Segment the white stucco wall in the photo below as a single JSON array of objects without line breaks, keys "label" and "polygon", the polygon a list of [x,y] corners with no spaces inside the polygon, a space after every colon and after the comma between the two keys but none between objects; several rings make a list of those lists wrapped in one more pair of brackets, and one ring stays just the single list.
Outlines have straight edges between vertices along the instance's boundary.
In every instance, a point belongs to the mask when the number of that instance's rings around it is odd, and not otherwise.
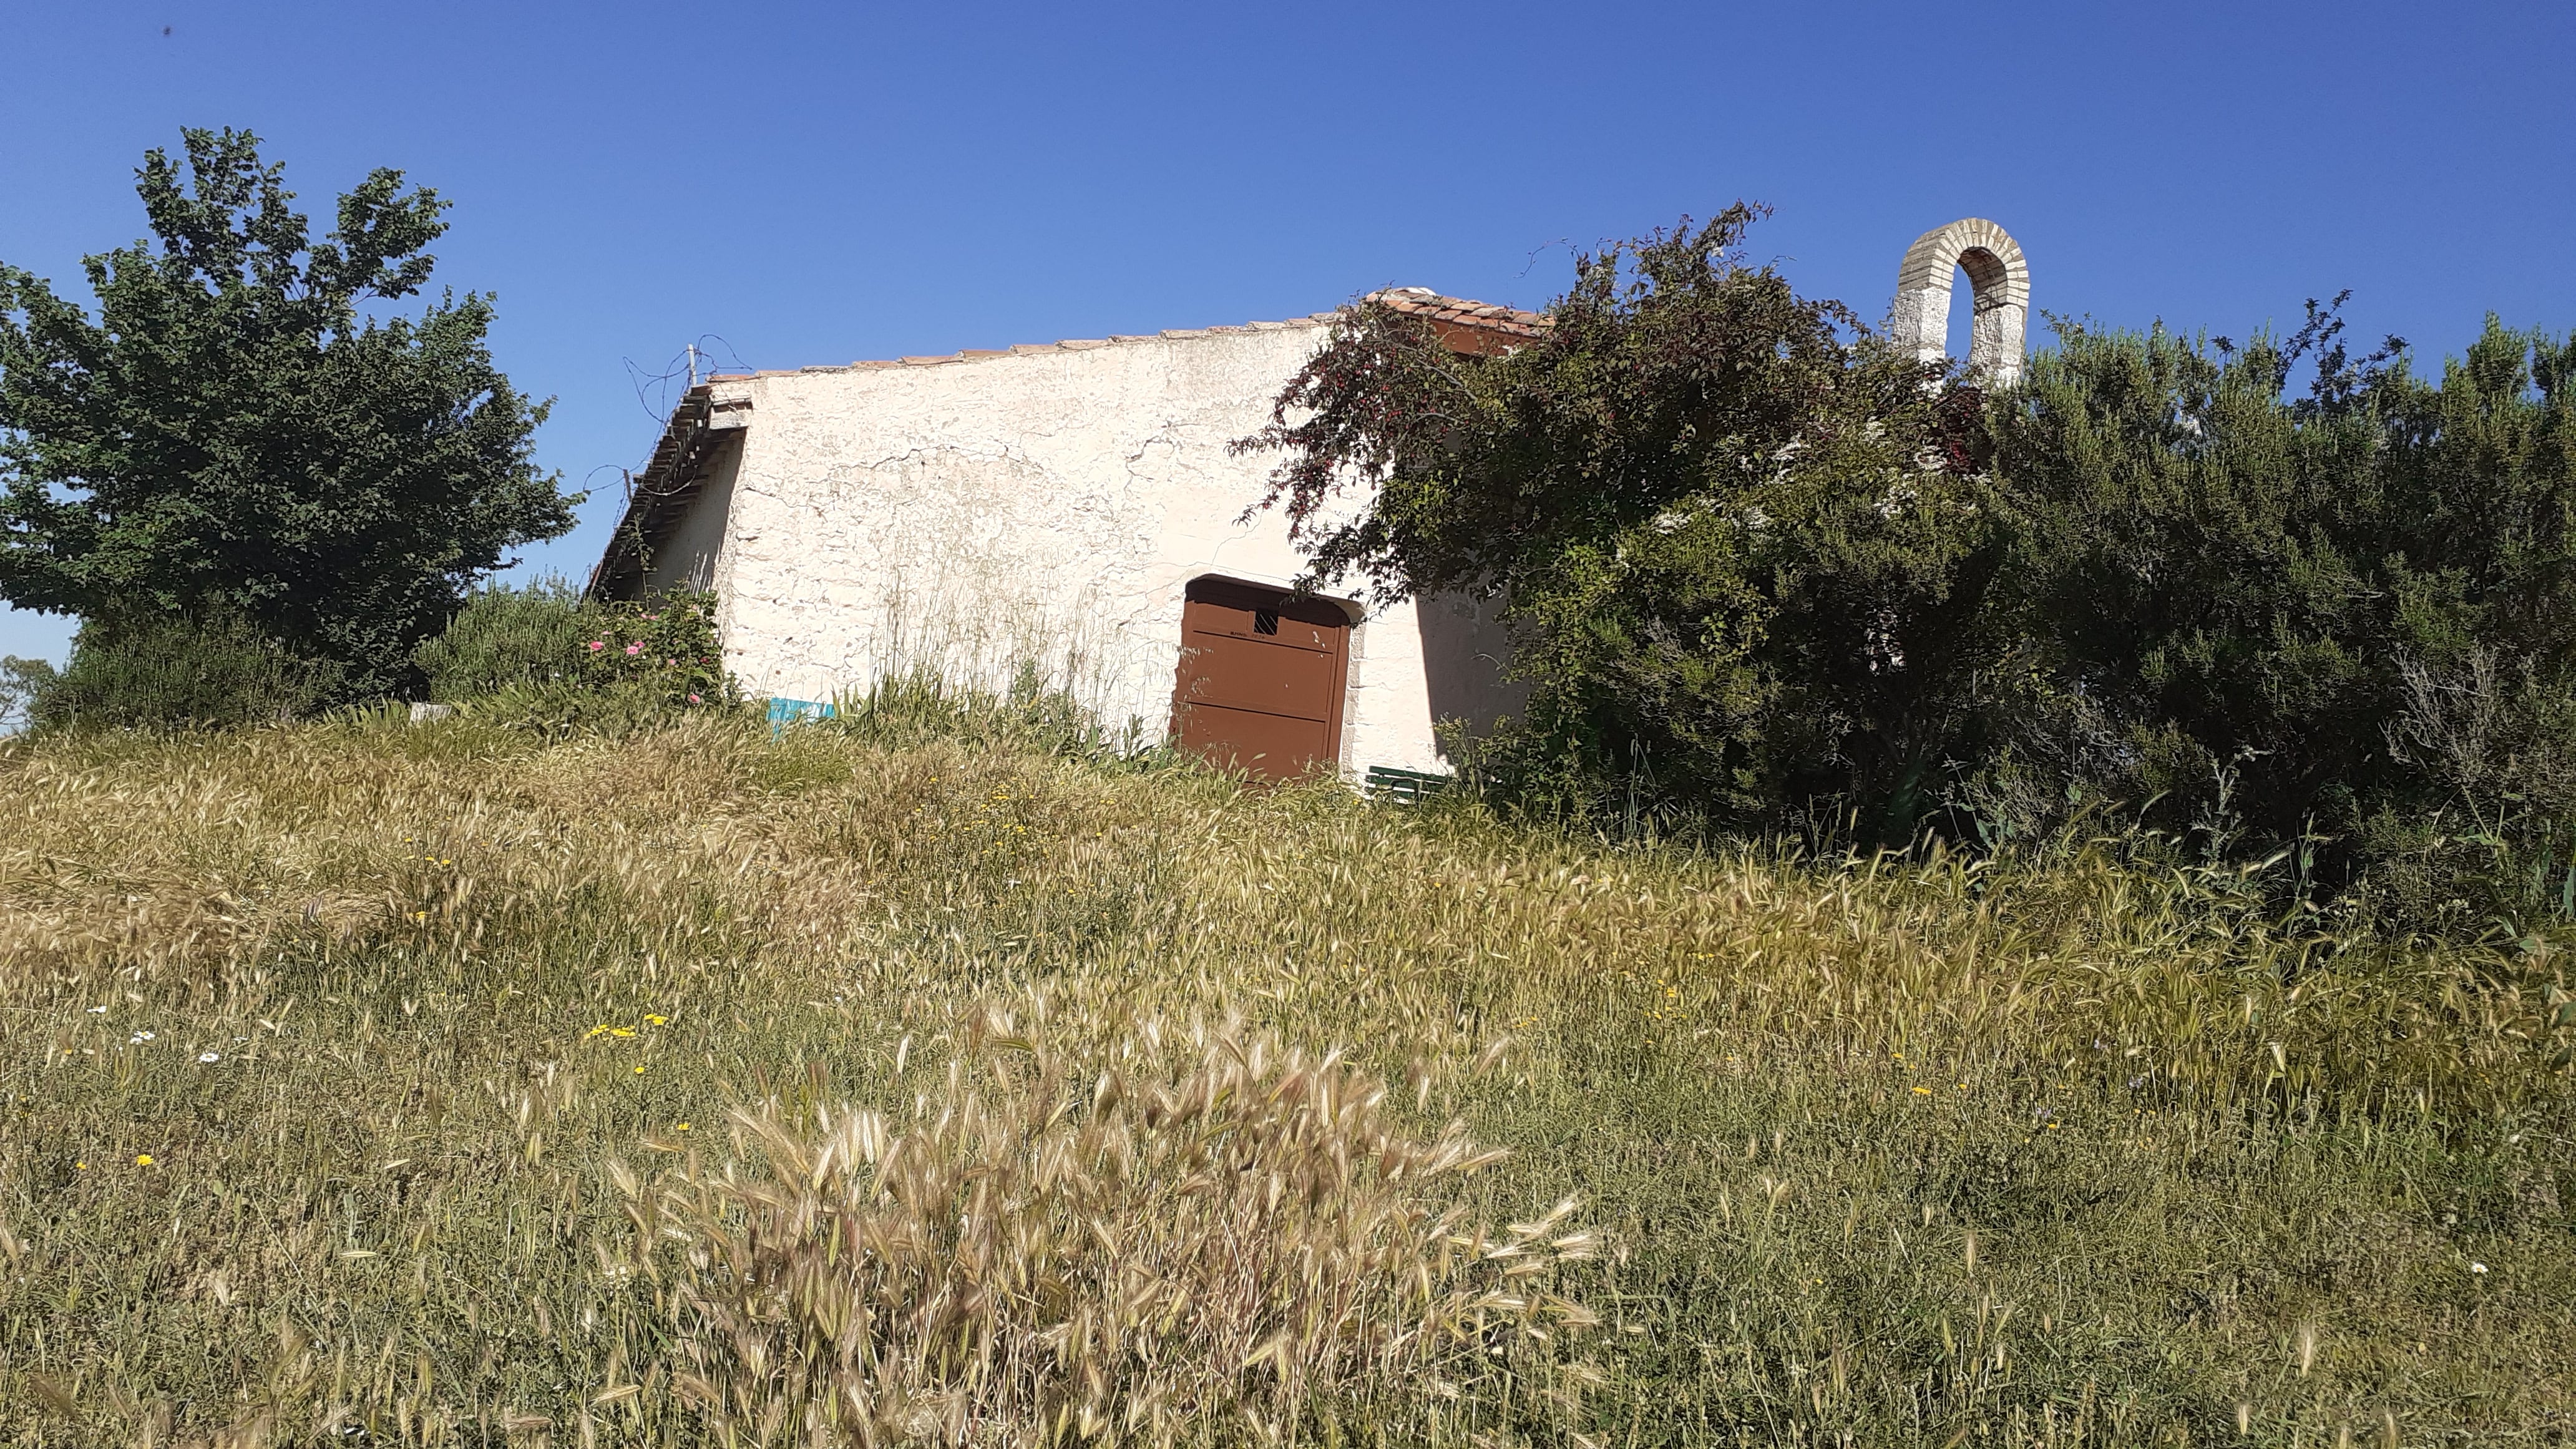
[{"label": "white stucco wall", "polygon": [[[1287,586],[1302,565],[1276,512],[1240,523],[1275,459],[1229,456],[1227,444],[1260,428],[1278,391],[1323,337],[1319,319],[1035,348],[952,360],[767,374],[716,383],[717,405],[748,400],[748,433],[733,474],[715,575],[729,664],[754,692],[820,700],[917,667],[996,688],[1027,660],[1111,722],[1155,740],[1168,728],[1185,585],[1204,573]],[[1346,772],[1377,766],[1438,770],[1421,621],[1409,603],[1365,619],[1355,631],[1343,739]]]}]

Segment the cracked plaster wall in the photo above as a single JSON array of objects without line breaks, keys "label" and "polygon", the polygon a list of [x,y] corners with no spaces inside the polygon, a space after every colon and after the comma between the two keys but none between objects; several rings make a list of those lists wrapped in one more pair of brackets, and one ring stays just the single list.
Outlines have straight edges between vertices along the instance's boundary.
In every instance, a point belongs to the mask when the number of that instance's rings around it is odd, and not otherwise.
[{"label": "cracked plaster wall", "polygon": [[[1227,444],[1266,423],[1272,399],[1321,338],[1314,322],[1042,348],[934,364],[761,375],[718,383],[717,400],[751,403],[714,571],[729,664],[754,693],[822,700],[916,668],[992,688],[1029,663],[1111,722],[1158,740],[1168,727],[1186,583],[1205,573],[1286,586],[1301,564],[1275,511],[1239,524],[1275,460],[1228,455]],[[1424,639],[1440,654],[1443,713],[1488,717],[1516,702],[1491,683],[1502,644],[1489,612],[1433,599],[1429,634],[1411,602],[1372,615],[1354,629],[1341,763],[1352,774],[1376,765],[1438,770]]]}]

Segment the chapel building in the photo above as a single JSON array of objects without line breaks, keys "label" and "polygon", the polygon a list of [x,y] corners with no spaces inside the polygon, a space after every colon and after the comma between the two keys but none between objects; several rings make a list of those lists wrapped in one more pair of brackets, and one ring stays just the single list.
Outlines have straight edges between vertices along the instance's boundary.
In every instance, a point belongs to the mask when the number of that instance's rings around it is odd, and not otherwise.
[{"label": "chapel building", "polygon": [[[1322,771],[1357,781],[1448,773],[1438,726],[1452,719],[1475,731],[1522,707],[1494,600],[1439,594],[1372,611],[1354,597],[1294,593],[1303,562],[1277,510],[1252,513],[1276,459],[1229,448],[1266,425],[1276,396],[1321,344],[1333,313],[1286,320],[717,377],[690,389],[676,407],[590,586],[598,596],[635,599],[682,587],[713,591],[726,665],[750,692],[801,709],[915,673],[998,691],[1029,670],[1141,744],[1166,740],[1271,779]],[[2028,268],[1999,226],[1971,219],[1925,234],[1906,255],[1890,326],[1934,357],[1944,349],[1952,271],[1964,266],[1976,295],[1973,366],[2007,378],[2020,367]],[[1454,352],[1489,356],[1527,343],[1547,325],[1540,315],[1404,287],[1373,295],[1427,321]]]}]

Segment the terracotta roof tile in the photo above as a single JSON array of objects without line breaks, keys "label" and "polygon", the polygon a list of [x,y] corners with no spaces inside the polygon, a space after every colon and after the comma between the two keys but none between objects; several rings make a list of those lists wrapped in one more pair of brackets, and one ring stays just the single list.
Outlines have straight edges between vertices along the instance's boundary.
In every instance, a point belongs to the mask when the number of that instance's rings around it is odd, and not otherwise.
[{"label": "terracotta roof tile", "polygon": [[1423,287],[1384,288],[1368,297],[1403,314],[1425,317],[1443,342],[1454,351],[1474,355],[1493,355],[1509,351],[1543,334],[1548,320],[1541,314],[1437,294]]}]

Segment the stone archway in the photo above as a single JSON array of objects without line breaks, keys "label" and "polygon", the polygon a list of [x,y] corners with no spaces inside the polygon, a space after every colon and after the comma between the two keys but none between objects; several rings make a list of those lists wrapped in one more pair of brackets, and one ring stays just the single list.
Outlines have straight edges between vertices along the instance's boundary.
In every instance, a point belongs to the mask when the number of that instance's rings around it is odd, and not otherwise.
[{"label": "stone archway", "polygon": [[1954,268],[1966,271],[1972,288],[1974,313],[1968,371],[1987,386],[2006,386],[2017,380],[2022,370],[2030,293],[2028,265],[2018,244],[1995,222],[1969,217],[1925,233],[1909,247],[1902,262],[1890,320],[1891,335],[1901,344],[1911,345],[1927,362],[1945,357]]}]

